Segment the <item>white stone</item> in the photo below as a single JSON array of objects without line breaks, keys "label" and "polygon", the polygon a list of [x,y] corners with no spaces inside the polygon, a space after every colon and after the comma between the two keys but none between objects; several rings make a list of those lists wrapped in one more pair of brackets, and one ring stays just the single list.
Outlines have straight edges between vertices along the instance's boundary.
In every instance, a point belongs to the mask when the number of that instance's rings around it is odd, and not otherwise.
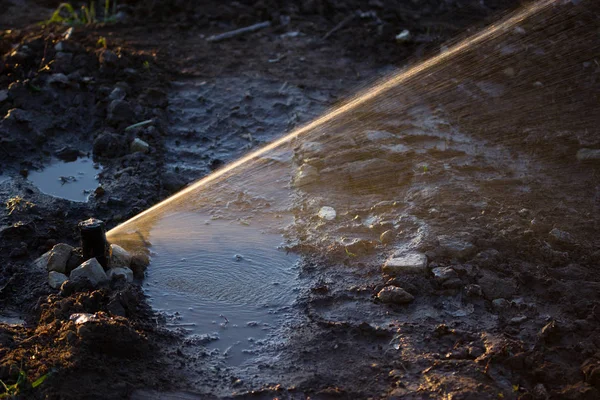
[{"label": "white stone", "polygon": [[142,140],[138,138],[135,138],[132,142],[130,148],[131,152],[136,153],[134,152],[138,152],[147,153],[149,150],[149,144]]},{"label": "white stone", "polygon": [[576,156],[579,161],[600,161],[600,149],[591,149],[583,148],[578,151]]},{"label": "white stone", "polygon": [[63,274],[66,273],[66,266],[72,251],[73,247],[67,244],[59,243],[52,248],[50,255],[48,259],[47,270],[50,271],[55,271]]},{"label": "white stone", "polygon": [[48,275],[48,282],[50,286],[54,289],[60,289],[61,285],[66,281],[68,280],[68,277],[64,274],[54,271],[50,271]]},{"label": "white stone", "polygon": [[127,268],[113,268],[108,271],[108,276],[109,280],[114,280],[118,278],[119,277],[124,277],[124,279],[128,282],[133,282],[133,272],[131,269]]},{"label": "white stone", "polygon": [[383,266],[383,272],[392,275],[396,275],[406,273],[425,273],[427,264],[427,258],[424,254],[415,252],[397,256],[393,256],[388,259]]},{"label": "white stone", "polygon": [[365,131],[365,135],[368,140],[370,141],[377,142],[389,140],[393,139],[395,136],[391,133],[386,131],[374,130],[367,130],[369,131]]},{"label": "white stone", "polygon": [[131,254],[124,249],[120,246],[115,244],[110,244],[110,259],[109,264],[110,268],[129,267],[131,263],[132,258]]},{"label": "white stone", "polygon": [[328,221],[334,220],[336,218],[337,214],[335,209],[329,206],[324,206],[319,210],[318,215],[319,217]]},{"label": "white stone", "polygon": [[84,277],[86,278],[95,286],[108,281],[108,278],[103,268],[98,261],[94,258],[86,261],[72,271],[70,275],[70,280],[76,280],[77,278]]},{"label": "white stone", "polygon": [[509,323],[512,324],[516,325],[521,324],[521,323],[526,321],[527,320],[527,316],[526,316],[520,315],[522,316],[517,316],[510,319]]},{"label": "white stone", "polygon": [[407,146],[402,144],[395,144],[397,145],[385,146],[384,147],[385,149],[392,153],[400,154],[404,153],[408,153],[411,149]]},{"label": "white stone", "polygon": [[411,34],[409,30],[405,29],[397,35],[396,36],[395,38],[397,42],[406,42],[410,40],[411,38]]}]

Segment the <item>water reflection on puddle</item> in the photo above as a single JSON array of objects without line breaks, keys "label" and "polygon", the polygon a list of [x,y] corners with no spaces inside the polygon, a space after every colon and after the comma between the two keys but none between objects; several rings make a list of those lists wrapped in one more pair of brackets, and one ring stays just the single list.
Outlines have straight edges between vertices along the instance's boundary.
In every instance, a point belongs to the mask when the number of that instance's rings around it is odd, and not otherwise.
[{"label": "water reflection on puddle", "polygon": [[278,249],[283,239],[278,233],[269,232],[257,222],[245,226],[238,221],[212,220],[206,215],[189,212],[167,215],[151,229],[149,235],[153,256],[144,288],[153,308],[167,316],[168,327],[182,327],[193,335],[204,335],[200,341],[226,355],[230,364],[238,365],[244,362],[282,322],[296,295],[295,289],[298,257]]},{"label": "water reflection on puddle", "polygon": [[90,158],[81,158],[73,162],[69,162],[57,161],[51,164],[41,171],[31,171],[28,176],[28,180],[38,187],[41,192],[53,196],[79,202],[84,202],[88,200],[88,196],[98,185],[97,175],[101,170],[99,166],[94,164]]},{"label": "water reflection on puddle", "polygon": [[0,323],[2,323],[10,325],[24,325],[24,321],[20,315],[16,313],[5,310],[3,310],[3,312],[0,316]]}]

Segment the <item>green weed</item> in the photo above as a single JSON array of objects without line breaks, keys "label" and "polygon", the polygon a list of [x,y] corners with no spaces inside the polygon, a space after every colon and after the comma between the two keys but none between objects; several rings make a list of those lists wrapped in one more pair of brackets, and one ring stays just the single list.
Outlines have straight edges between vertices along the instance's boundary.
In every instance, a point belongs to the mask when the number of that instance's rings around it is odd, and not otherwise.
[{"label": "green weed", "polygon": [[18,395],[29,389],[34,389],[41,385],[48,377],[50,373],[45,374],[40,377],[33,382],[30,382],[26,374],[23,370],[20,370],[19,375],[17,381],[13,384],[8,385],[1,380],[0,379],[0,383],[4,389],[4,393],[0,393],[0,399],[10,398],[10,397]]},{"label": "green weed", "polygon": [[78,17],[72,5],[68,3],[61,3],[53,13],[50,19],[45,22],[50,23],[67,23],[70,21],[77,20]]},{"label": "green weed", "polygon": [[97,47],[101,47],[105,49],[107,48],[107,41],[105,37],[101,36],[100,36],[96,43]]},{"label": "green weed", "polygon": [[113,1],[111,13],[111,0],[105,0],[102,20],[98,18],[96,5],[95,1],[90,1],[88,5],[81,6],[83,7],[77,12],[71,3],[61,3],[48,20],[43,22],[43,24],[83,25],[89,25],[101,22],[109,23],[110,22],[115,22],[116,9],[117,5],[117,0]]}]

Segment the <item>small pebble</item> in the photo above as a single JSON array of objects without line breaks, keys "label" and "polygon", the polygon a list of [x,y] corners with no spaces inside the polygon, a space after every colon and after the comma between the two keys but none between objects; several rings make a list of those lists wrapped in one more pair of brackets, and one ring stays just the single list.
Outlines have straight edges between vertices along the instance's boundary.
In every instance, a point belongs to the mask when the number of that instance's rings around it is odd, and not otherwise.
[{"label": "small pebble", "polygon": [[322,219],[329,221],[333,220],[336,218],[337,214],[335,209],[329,206],[324,206],[318,211],[318,216]]}]

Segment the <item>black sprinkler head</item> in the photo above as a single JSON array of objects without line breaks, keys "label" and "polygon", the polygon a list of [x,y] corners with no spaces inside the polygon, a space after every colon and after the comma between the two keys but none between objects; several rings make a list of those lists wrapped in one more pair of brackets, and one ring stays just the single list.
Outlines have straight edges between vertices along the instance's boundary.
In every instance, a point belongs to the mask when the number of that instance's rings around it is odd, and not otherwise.
[{"label": "black sprinkler head", "polygon": [[108,263],[108,251],[109,247],[107,242],[105,230],[105,224],[102,220],[92,218],[80,222],[78,225],[80,231],[82,250],[84,260],[95,258],[106,270]]}]

